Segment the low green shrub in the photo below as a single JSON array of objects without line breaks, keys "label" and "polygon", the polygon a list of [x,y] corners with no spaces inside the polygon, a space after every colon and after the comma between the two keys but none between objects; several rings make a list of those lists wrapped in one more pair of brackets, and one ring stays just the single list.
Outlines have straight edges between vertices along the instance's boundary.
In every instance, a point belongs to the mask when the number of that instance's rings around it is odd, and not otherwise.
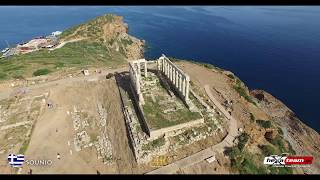
[{"label": "low green shrub", "polygon": [[261,120],[256,120],[256,123],[262,127],[265,128],[271,128],[272,124],[271,125],[271,121]]},{"label": "low green shrub", "polygon": [[48,69],[39,69],[34,72],[33,73],[34,76],[39,76],[49,74],[51,71]]}]

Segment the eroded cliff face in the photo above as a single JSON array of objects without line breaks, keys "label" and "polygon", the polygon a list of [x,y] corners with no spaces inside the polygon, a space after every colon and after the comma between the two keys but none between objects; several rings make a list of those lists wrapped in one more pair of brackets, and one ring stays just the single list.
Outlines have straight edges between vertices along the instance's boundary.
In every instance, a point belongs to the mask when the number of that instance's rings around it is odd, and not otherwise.
[{"label": "eroded cliff face", "polygon": [[103,43],[108,49],[112,49],[122,53],[126,58],[128,60],[132,60],[136,59],[143,58],[144,52],[144,46],[145,42],[132,36],[128,34],[128,25],[123,21],[123,17],[111,14],[105,14],[107,15],[100,16],[94,19],[87,22],[71,28],[64,31],[61,37],[61,41],[67,41],[73,39],[84,39],[97,42],[99,43]]},{"label": "eroded cliff face", "polygon": [[[229,149],[224,154],[229,160],[224,159],[227,163],[222,166],[231,173],[252,174],[301,174],[305,173],[310,174],[314,174],[319,173],[319,166],[318,161],[320,153],[319,149],[320,143],[320,138],[318,133],[301,122],[294,114],[291,110],[280,101],[265,91],[257,90],[250,91],[244,82],[231,72],[213,66],[213,65],[198,63],[192,63],[189,61],[177,61],[178,66],[191,77],[192,87],[196,85],[198,91],[203,91],[203,87],[207,85],[211,86],[211,92],[220,103],[228,109],[237,122],[237,131],[242,133],[235,141],[233,147]],[[274,168],[263,164],[264,157],[271,155],[280,155],[283,153],[288,153],[292,155],[310,155],[314,157],[314,162],[310,168]],[[212,168],[206,167],[207,172],[212,172]],[[201,170],[196,172],[205,172]]]},{"label": "eroded cliff face", "polygon": [[251,90],[251,95],[257,99],[259,103],[260,108],[268,114],[273,120],[279,124],[283,132],[285,139],[289,141],[292,147],[295,151],[297,155],[310,155],[314,157],[313,164],[310,168],[304,168],[305,173],[320,174],[320,165],[318,162],[320,158],[320,135],[314,130],[306,125],[301,121],[296,116],[292,110],[291,110],[284,104],[279,100],[274,97],[270,94],[262,90]]}]

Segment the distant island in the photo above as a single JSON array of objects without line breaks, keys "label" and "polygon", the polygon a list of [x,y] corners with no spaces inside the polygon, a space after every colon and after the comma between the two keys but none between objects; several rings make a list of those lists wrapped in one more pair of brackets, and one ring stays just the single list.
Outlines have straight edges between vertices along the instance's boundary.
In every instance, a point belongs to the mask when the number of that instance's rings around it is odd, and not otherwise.
[{"label": "distant island", "polygon": [[[1,142],[0,157],[5,160],[10,153],[23,154],[27,157],[34,157],[54,159],[53,167],[34,167],[35,173],[110,173],[141,173],[164,172],[168,173],[255,174],[319,174],[320,164],[314,161],[310,167],[300,168],[284,167],[280,168],[263,165],[264,158],[271,155],[312,155],[315,161],[320,158],[320,137],[317,132],[300,121],[287,106],[264,90],[251,90],[233,73],[210,64],[196,62],[163,55],[157,59],[144,60],[145,42],[128,34],[128,25],[123,22],[123,17],[111,14],[107,14],[65,30],[61,33],[57,31],[46,37],[40,37],[25,44],[18,45],[15,50],[3,49],[4,58],[0,59],[0,134]],[[12,172],[5,162],[1,162],[0,172],[8,173]],[[65,161],[63,165],[56,158],[58,152]],[[26,174],[29,169],[24,167],[15,171]],[[141,113],[145,121],[141,121]],[[169,71],[164,67],[168,64]],[[139,82],[138,86],[132,82]]]}]

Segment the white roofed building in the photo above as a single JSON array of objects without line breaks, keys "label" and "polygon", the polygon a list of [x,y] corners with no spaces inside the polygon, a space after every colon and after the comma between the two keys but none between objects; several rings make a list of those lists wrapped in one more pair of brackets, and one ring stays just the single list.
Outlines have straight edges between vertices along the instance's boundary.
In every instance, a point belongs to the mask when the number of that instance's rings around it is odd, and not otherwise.
[{"label": "white roofed building", "polygon": [[55,36],[59,36],[62,32],[60,31],[56,31],[51,33],[53,34],[51,35]]}]

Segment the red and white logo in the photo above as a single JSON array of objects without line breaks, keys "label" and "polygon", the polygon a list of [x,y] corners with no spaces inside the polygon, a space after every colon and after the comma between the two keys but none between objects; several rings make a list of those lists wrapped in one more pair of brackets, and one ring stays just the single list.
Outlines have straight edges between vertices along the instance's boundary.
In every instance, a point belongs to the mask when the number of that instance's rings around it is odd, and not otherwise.
[{"label": "red and white logo", "polygon": [[272,155],[264,158],[264,164],[267,165],[305,165],[312,164],[313,158],[312,156],[286,156]]},{"label": "red and white logo", "polygon": [[287,158],[286,156],[285,163],[286,165],[299,164],[299,165],[308,164],[312,164],[313,158],[312,156],[288,156]]}]

